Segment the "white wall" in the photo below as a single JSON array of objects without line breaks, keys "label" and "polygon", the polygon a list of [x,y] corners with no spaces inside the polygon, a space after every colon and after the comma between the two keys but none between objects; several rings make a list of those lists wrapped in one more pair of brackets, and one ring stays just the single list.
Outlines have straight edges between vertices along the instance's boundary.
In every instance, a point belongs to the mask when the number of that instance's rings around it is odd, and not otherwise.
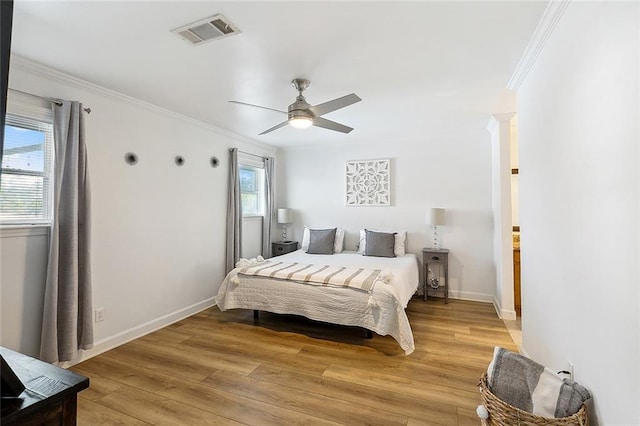
[{"label": "white wall", "polygon": [[[288,148],[280,151],[278,174],[281,184],[278,199],[278,207],[294,208],[294,224],[288,227],[293,240],[301,241],[303,225],[312,227],[337,226],[346,228],[346,249],[354,251],[358,238],[358,230],[365,227],[386,230],[407,230],[408,251],[421,256],[421,248],[431,246],[432,236],[431,229],[425,222],[426,211],[433,206],[445,208],[448,225],[439,228],[443,247],[451,249],[449,264],[450,286],[452,296],[493,302],[495,278],[492,255],[491,168],[491,149],[489,133],[481,128],[477,133],[463,134],[453,137],[431,138],[427,136],[420,140],[372,141],[366,144],[355,145],[346,140],[343,144],[320,146],[309,148]],[[345,207],[345,161],[352,160],[391,158],[392,207]]]},{"label": "white wall", "polygon": [[518,93],[518,120],[520,163],[520,205],[522,268],[522,320],[524,348],[531,357],[555,370],[567,368],[568,359],[574,363],[576,378],[593,392],[596,417],[602,425],[640,425],[640,375],[639,230],[640,210],[638,106],[639,82],[639,6],[637,2],[571,2]]},{"label": "white wall", "polygon": [[[81,101],[93,110],[86,118],[86,128],[92,196],[92,259],[94,308],[105,307],[105,321],[95,324],[95,353],[169,323],[212,304],[212,299],[224,275],[228,149],[233,146],[261,155],[275,155],[275,149],[265,145],[256,145],[195,121],[129,98],[14,56],[11,63],[9,87],[40,95]],[[42,310],[42,294],[44,286],[42,259],[46,258],[46,245],[41,237],[0,238],[2,273],[2,345],[34,355],[38,353],[40,327],[36,318]],[[125,163],[124,157],[127,152],[137,153],[140,161],[134,167]],[[182,167],[175,166],[174,157],[179,154],[187,160]],[[213,155],[220,159],[220,167],[212,168],[208,162]]]},{"label": "white wall", "polygon": [[40,347],[40,335],[42,324],[42,315],[44,300],[44,284],[46,277],[46,270],[49,239],[49,227],[34,227],[27,229],[19,229],[3,230],[0,234],[0,264],[1,320],[0,339],[1,345],[31,355],[38,355]]}]

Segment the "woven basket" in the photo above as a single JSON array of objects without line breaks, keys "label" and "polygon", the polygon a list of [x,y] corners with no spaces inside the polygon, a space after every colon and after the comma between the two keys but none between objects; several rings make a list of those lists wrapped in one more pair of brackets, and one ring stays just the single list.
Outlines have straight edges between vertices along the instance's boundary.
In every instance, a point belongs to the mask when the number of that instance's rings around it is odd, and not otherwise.
[{"label": "woven basket", "polygon": [[501,400],[490,391],[487,384],[487,376],[485,372],[478,383],[483,403],[489,414],[488,419],[482,419],[482,426],[536,426],[540,425],[559,426],[566,426],[570,425],[579,426],[588,426],[588,420],[585,406],[583,405],[577,413],[569,417],[557,418],[550,418],[538,416],[531,413],[512,406]]}]

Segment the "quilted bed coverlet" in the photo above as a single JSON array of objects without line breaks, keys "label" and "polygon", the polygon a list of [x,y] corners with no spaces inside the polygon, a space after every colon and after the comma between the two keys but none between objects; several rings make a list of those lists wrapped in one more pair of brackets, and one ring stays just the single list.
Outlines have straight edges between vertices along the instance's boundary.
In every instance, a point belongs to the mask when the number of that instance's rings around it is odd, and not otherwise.
[{"label": "quilted bed coverlet", "polygon": [[218,307],[223,311],[234,308],[261,310],[275,313],[300,315],[315,320],[337,324],[362,327],[373,331],[380,335],[390,335],[396,340],[407,356],[415,350],[413,335],[405,310],[409,300],[419,285],[418,261],[415,255],[409,254],[394,258],[369,257],[353,252],[344,252],[333,255],[313,255],[298,251],[277,257],[277,261],[360,268],[380,269],[387,278],[385,282],[377,281],[371,292],[348,287],[320,286],[307,283],[258,276],[238,275],[240,268],[236,268],[226,276],[215,299]]}]

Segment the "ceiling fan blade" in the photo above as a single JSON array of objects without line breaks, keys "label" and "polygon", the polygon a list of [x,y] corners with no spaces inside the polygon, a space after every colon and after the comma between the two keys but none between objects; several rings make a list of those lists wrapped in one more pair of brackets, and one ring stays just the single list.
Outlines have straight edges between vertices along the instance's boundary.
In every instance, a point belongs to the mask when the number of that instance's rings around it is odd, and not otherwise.
[{"label": "ceiling fan blade", "polygon": [[288,121],[283,121],[285,122],[280,123],[275,126],[264,131],[260,133],[259,134],[259,135],[263,135],[269,133],[282,127],[283,127],[288,124]]},{"label": "ceiling fan blade", "polygon": [[336,122],[319,117],[315,117],[313,121],[314,126],[320,127],[344,133],[349,133],[354,129]]},{"label": "ceiling fan blade", "polygon": [[229,103],[233,103],[243,105],[260,108],[277,112],[287,114],[287,112],[285,111],[275,109],[271,108],[243,102],[237,101],[228,101]]},{"label": "ceiling fan blade", "polygon": [[313,113],[315,117],[319,117],[330,112],[337,110],[358,102],[362,99],[353,93],[321,104],[318,104],[307,109]]}]

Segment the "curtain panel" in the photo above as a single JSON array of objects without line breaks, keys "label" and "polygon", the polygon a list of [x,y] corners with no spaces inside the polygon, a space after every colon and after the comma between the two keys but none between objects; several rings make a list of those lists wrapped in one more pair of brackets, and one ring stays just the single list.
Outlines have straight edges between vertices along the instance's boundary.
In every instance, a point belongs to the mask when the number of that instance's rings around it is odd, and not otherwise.
[{"label": "curtain panel", "polygon": [[230,151],[229,174],[226,237],[226,273],[230,272],[235,266],[236,262],[240,259],[241,249],[242,223],[241,196],[240,187],[238,159],[238,149],[233,147]]},{"label": "curtain panel", "polygon": [[268,157],[264,159],[265,181],[265,212],[263,224],[262,249],[263,257],[267,258],[271,257],[272,225],[275,213],[274,206],[274,158]]},{"label": "curtain panel", "polygon": [[49,362],[70,361],[78,357],[80,349],[90,349],[93,345],[92,296],[90,250],[91,223],[90,218],[90,190],[82,104],[78,102],[62,101],[60,105],[53,103],[53,126],[55,154],[54,183],[54,202],[44,304],[40,359]]}]

